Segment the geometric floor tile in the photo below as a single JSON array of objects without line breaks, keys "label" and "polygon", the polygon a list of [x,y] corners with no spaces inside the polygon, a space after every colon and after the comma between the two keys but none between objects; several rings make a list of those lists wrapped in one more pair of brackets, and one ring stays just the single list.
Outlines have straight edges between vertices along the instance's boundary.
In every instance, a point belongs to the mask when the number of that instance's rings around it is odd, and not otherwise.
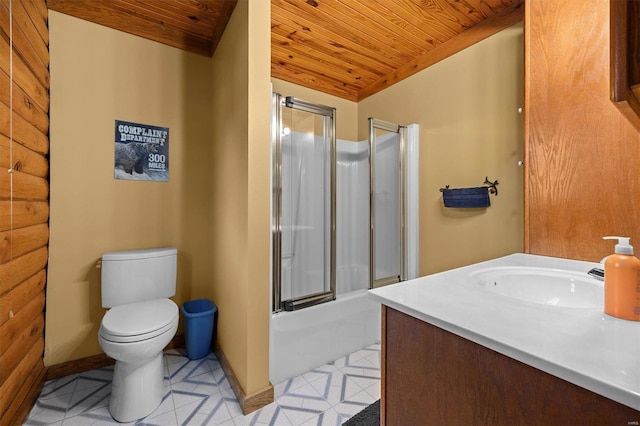
[{"label": "geometric floor tile", "polygon": [[[182,425],[215,425],[236,426],[247,425],[304,426],[339,425],[380,398],[380,344],[375,344],[291,379],[274,385],[275,401],[255,412],[244,416],[219,362],[213,353],[200,360],[188,360],[183,349],[166,351],[164,355],[165,391],[161,405],[152,413],[134,424],[167,426]],[[113,370],[111,366],[50,381],[46,383],[38,400],[27,418],[25,425],[79,425],[120,425],[110,416],[108,408]]]}]

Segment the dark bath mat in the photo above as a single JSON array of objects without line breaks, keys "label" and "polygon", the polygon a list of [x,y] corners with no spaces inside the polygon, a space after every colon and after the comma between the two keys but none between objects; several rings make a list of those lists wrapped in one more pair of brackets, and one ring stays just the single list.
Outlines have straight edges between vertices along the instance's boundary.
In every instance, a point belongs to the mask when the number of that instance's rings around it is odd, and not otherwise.
[{"label": "dark bath mat", "polygon": [[377,401],[368,406],[347,420],[342,426],[380,426],[380,400]]}]

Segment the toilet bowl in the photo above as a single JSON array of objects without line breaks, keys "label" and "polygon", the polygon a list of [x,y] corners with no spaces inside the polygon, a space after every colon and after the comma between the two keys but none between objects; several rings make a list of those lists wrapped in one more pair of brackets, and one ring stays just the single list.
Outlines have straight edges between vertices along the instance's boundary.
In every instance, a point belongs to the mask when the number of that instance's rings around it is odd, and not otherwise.
[{"label": "toilet bowl", "polygon": [[152,413],[160,404],[165,391],[164,381],[163,348],[171,341],[177,330],[179,318],[179,311],[177,305],[169,299],[158,299],[156,300],[120,305],[109,310],[103,318],[99,333],[99,343],[106,355],[116,360],[114,369],[109,409],[113,418],[120,422],[128,422],[140,419]]},{"label": "toilet bowl", "polygon": [[176,334],[179,320],[179,307],[169,298],[176,294],[177,249],[173,248],[158,248],[106,253],[102,256],[101,275],[102,306],[109,309],[103,317],[98,335],[98,341],[105,354],[116,360],[113,376],[109,410],[113,418],[120,422],[131,422],[148,416],[159,406],[165,393],[164,378],[163,350]]}]

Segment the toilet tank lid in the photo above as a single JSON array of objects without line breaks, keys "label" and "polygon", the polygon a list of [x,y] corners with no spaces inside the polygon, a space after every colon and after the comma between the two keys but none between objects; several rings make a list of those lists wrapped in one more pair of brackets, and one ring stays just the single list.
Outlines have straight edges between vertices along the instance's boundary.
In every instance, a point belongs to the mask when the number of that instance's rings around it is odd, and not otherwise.
[{"label": "toilet tank lid", "polygon": [[177,254],[177,248],[167,247],[165,248],[160,248],[142,249],[104,253],[102,256],[102,261],[115,261],[121,260],[144,259],[171,256]]}]

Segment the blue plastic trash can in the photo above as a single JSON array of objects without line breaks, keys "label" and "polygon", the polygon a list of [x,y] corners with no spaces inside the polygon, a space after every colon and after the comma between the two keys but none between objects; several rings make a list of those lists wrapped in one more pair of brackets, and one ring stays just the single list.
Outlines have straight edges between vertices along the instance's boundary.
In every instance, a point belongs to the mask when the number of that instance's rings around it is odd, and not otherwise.
[{"label": "blue plastic trash can", "polygon": [[205,299],[197,299],[183,303],[181,308],[184,318],[184,329],[187,354],[188,358],[192,360],[203,358],[209,354],[211,348],[215,317],[217,311],[217,307],[211,300]]}]

